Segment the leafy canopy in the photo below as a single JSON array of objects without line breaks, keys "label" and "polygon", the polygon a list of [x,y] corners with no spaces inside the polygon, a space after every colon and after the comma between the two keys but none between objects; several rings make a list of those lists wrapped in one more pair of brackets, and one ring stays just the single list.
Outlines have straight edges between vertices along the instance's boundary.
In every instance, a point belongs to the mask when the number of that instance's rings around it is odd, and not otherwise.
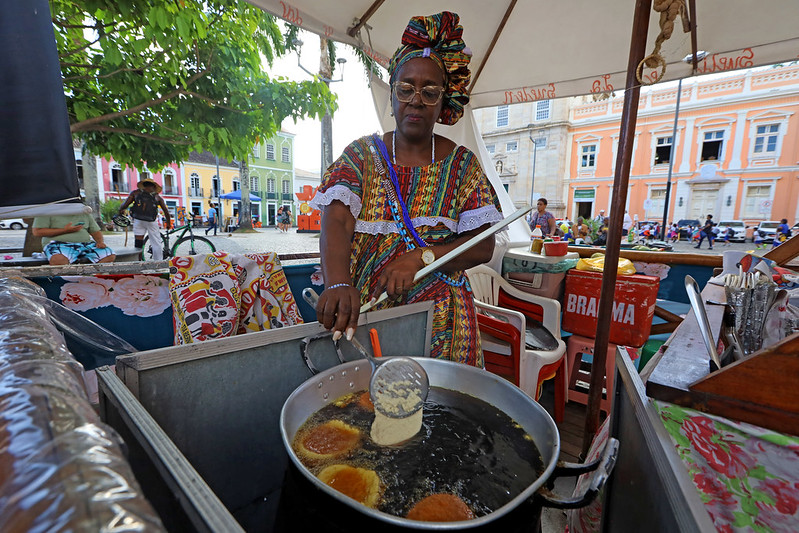
[{"label": "leafy canopy", "polygon": [[84,141],[89,152],[142,168],[145,161],[151,170],[187,158],[190,151],[207,150],[227,159],[244,158],[259,139],[273,136],[284,118],[322,117],[327,107],[336,109],[336,98],[321,81],[292,82],[282,78],[271,79],[262,68],[264,59],[270,66],[275,56],[286,52],[280,30],[274,18],[242,0],[50,0],[72,134]]}]

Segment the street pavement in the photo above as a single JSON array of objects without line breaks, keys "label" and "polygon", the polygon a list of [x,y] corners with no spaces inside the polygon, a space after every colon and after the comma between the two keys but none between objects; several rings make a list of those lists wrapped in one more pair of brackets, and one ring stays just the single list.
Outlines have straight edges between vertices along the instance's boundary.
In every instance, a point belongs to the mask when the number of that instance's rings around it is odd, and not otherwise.
[{"label": "street pavement", "polygon": [[[218,232],[216,237],[212,234],[207,236],[213,243],[218,251],[224,251],[234,253],[257,252],[275,252],[280,255],[299,253],[319,253],[319,233],[298,233],[295,227],[285,233],[275,228],[259,228],[253,233],[235,233]],[[26,230],[0,230],[0,248],[6,248],[23,247]],[[133,247],[133,232],[128,232],[126,240],[125,232],[105,232],[105,243],[114,248]],[[205,236],[205,228],[196,228],[195,235]],[[288,264],[296,262],[318,262],[318,258],[313,260],[283,261]],[[12,255],[19,258],[21,253],[1,254],[0,255]]]},{"label": "street pavement", "polygon": [[[232,233],[218,232],[217,236],[209,235],[208,237],[214,244],[218,250],[234,253],[257,252],[275,252],[281,255],[297,253],[319,253],[319,233],[300,233],[294,228],[285,233],[275,228],[259,228],[253,233]],[[755,246],[752,242],[742,243],[731,243],[727,245],[717,241],[712,250],[708,249],[706,240],[699,250],[685,240],[673,244],[675,252],[722,255],[725,250],[748,251],[755,250]],[[0,233],[0,248],[23,247],[25,230],[10,230],[2,229]],[[133,247],[133,235],[129,232],[126,239],[124,232],[105,233],[105,240],[112,248]],[[205,228],[197,228],[195,234],[205,236]],[[756,251],[763,254],[771,248],[769,243],[766,249]],[[19,252],[7,255],[20,256]]]}]

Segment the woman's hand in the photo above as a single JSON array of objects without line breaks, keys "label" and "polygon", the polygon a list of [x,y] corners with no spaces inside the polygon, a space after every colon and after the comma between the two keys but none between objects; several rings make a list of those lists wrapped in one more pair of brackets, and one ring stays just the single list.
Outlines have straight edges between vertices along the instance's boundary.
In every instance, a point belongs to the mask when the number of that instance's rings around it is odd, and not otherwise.
[{"label": "woman's hand", "polygon": [[412,287],[414,277],[419,270],[423,267],[423,263],[421,259],[421,250],[418,248],[402,254],[393,260],[386,266],[378,279],[373,298],[379,297],[383,292],[387,293],[390,299],[395,300],[407,294]]},{"label": "woman's hand", "polygon": [[341,285],[323,291],[317,303],[316,309],[318,321],[327,329],[334,331],[334,340],[339,340],[342,332],[346,332],[346,337],[350,340],[357,326],[360,307],[360,295],[357,289],[349,285]]}]

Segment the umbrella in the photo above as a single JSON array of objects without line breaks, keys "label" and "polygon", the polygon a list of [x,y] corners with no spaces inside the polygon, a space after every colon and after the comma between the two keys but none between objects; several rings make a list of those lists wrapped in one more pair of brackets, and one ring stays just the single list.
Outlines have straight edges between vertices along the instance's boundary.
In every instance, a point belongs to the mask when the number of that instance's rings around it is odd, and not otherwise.
[{"label": "umbrella", "polygon": [[[403,30],[411,16],[427,15],[446,10],[457,13],[464,28],[464,40],[473,53],[471,67],[473,80],[471,98],[474,108],[624,89],[635,0],[605,0],[600,2],[535,0],[511,0],[488,2],[481,0],[405,0],[401,1],[343,0],[324,2],[317,0],[247,0],[252,4],[305,29],[334,40],[362,47],[369,55],[385,66],[399,44]],[[708,52],[708,57],[698,63],[698,73],[702,74],[796,60],[799,49],[799,3],[794,0],[764,0],[755,4],[749,0],[685,0],[686,6],[695,4],[696,48]],[[692,52],[692,34],[684,32],[678,15],[672,36],[661,45],[660,54],[668,66],[663,81],[692,76],[692,67],[682,60]],[[651,53],[660,30],[658,13],[650,11],[646,54]],[[655,79],[655,70],[646,67],[642,73],[646,79]],[[356,27],[353,21],[363,21]]]},{"label": "umbrella", "polygon": [[[472,54],[471,108],[510,104],[572,96],[625,90],[635,0],[607,0],[600,2],[552,2],[548,0],[511,0],[492,2],[481,0],[405,0],[401,1],[349,0],[322,2],[315,0],[247,0],[252,4],[306,30],[359,48],[385,66],[399,44],[402,33],[410,17],[448,10],[457,13],[464,28],[464,39]],[[690,77],[694,68],[683,60],[695,50],[709,53],[697,64],[696,75],[796,60],[799,43],[799,3],[794,0],[765,0],[755,9],[750,0],[684,0],[692,9],[697,32],[684,32],[678,15],[671,37],[660,45],[659,54],[667,66],[662,81]],[[484,170],[498,195],[503,213],[511,213],[518,208],[505,190],[481,141],[480,134],[467,109],[464,118],[454,126],[437,126],[435,131],[470,149],[479,156]],[[385,132],[394,128],[387,85],[375,78],[371,83],[378,115]],[[651,53],[660,30],[660,14],[652,10],[647,17],[649,21],[645,55]],[[521,219],[508,228],[510,243],[529,243],[530,229]],[[642,68],[641,75],[645,81],[656,80],[662,69]]]},{"label": "umbrella", "polygon": [[[219,196],[219,199],[231,200],[235,200],[242,201],[242,196],[241,189],[225,194]],[[261,198],[250,193],[249,198],[251,202],[260,202]]]},{"label": "umbrella", "polygon": [[[332,3],[315,0],[294,0],[290,3],[273,0],[247,0],[253,4],[304,29],[358,47],[385,66],[396,48],[409,17],[448,10],[459,14],[466,42],[472,52],[471,108],[536,101],[578,95],[625,91],[611,206],[611,222],[597,323],[596,345],[607,345],[621,235],[622,217],[626,200],[641,84],[796,60],[799,47],[799,3],[794,0],[765,0],[755,5],[749,0],[665,0],[656,4],[680,10],[671,34],[663,41],[669,23],[660,28],[664,15],[653,10],[651,0],[607,0],[600,2],[552,2],[548,0],[512,0],[489,2],[482,0],[404,0],[396,3],[379,0],[338,0]],[[477,153],[506,213],[512,203],[493,169],[478,132],[467,112],[464,120],[440,132]],[[594,355],[583,453],[597,429],[606,353],[601,349]],[[372,82],[376,108],[386,130],[393,129],[393,121],[386,116],[388,97],[386,88]],[[529,228],[518,225],[509,231],[512,242],[529,233]],[[655,70],[643,64],[647,56],[659,66]]]}]

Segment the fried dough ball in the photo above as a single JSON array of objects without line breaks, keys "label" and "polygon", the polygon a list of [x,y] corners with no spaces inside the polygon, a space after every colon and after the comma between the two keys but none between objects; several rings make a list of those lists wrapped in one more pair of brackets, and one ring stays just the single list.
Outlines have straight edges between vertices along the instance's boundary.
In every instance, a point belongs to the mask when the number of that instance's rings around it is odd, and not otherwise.
[{"label": "fried dough ball", "polygon": [[375,471],[338,464],[326,467],[319,473],[318,478],[323,482],[338,491],[370,508],[376,507],[380,497],[380,480]]},{"label": "fried dough ball", "polygon": [[304,432],[299,439],[298,452],[307,458],[313,460],[326,460],[345,455],[351,452],[360,442],[362,435],[360,430],[339,420],[332,420]]},{"label": "fried dough ball", "polygon": [[415,504],[408,513],[407,518],[412,520],[434,522],[446,522],[470,520],[474,518],[472,510],[457,495],[446,493],[437,493],[426,497]]}]

